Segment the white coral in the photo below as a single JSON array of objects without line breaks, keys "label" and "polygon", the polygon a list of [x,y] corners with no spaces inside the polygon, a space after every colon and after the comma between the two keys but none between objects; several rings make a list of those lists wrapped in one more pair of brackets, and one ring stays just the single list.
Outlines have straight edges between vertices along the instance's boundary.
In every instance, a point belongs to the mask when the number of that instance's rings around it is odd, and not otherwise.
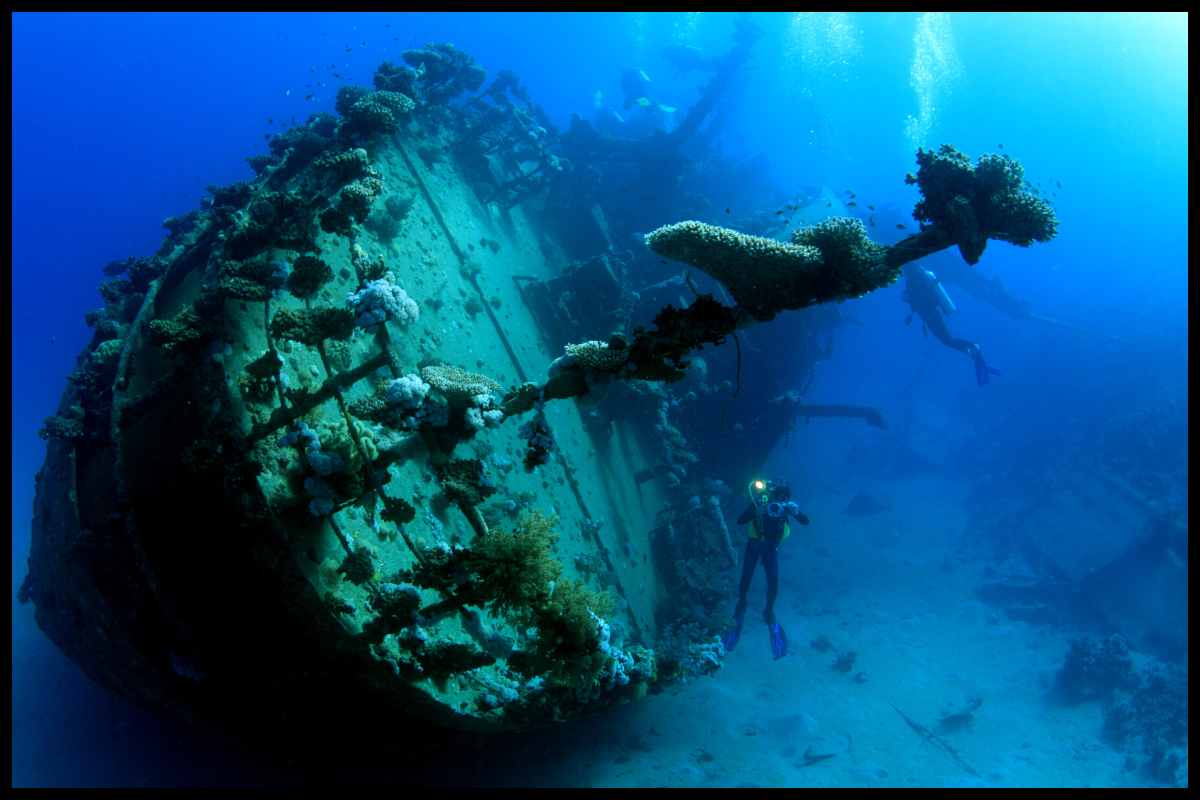
[{"label": "white coral", "polygon": [[357,313],[356,324],[360,327],[368,327],[392,319],[403,325],[411,324],[419,318],[419,306],[400,286],[395,283],[393,274],[389,272],[382,278],[371,282],[358,292],[347,294],[347,303]]},{"label": "white coral", "polygon": [[411,373],[389,382],[386,391],[387,404],[397,406],[407,412],[416,411],[422,404],[431,387],[418,375]]}]

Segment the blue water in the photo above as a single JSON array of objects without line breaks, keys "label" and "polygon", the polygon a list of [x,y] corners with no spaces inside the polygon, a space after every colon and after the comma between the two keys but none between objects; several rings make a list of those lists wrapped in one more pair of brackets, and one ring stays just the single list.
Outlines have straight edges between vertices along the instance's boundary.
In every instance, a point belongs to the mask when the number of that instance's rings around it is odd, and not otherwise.
[{"label": "blue water", "polygon": [[[980,343],[1004,375],[976,388],[967,361],[905,327],[899,284],[844,306],[862,325],[840,328],[833,358],[820,364],[811,396],[886,407],[921,372],[917,404],[935,411],[949,437],[987,429],[1014,446],[1070,430],[1102,438],[1106,420],[1140,404],[1184,436],[1173,441],[1186,480],[1187,382],[1187,20],[1185,14],[768,14],[754,15],[766,34],[756,43],[747,81],[726,99],[720,149],[731,160],[765,153],[781,193],[812,183],[906,215],[917,193],[903,182],[916,148],[949,142],[974,157],[986,152],[1011,153],[1052,200],[1060,223],[1056,240],[1024,249],[992,241],[978,267],[1066,328],[1014,320],[960,291],[953,323]],[[719,51],[727,47],[736,15],[660,13],[544,14],[18,14],[12,17],[12,383],[13,595],[25,571],[35,474],[45,454],[37,427],[53,411],[75,358],[90,338],[83,314],[99,304],[100,266],[116,258],[154,253],[162,239],[161,219],[194,209],[207,187],[253,177],[243,158],[265,151],[264,135],[334,107],[335,69],[348,82],[369,85],[378,62],[430,41],[452,41],[490,72],[511,68],[562,130],[574,113],[591,116],[596,90],[617,104],[621,70],[636,66],[651,76],[657,101],[686,109],[697,96],[697,75],[677,72],[662,55],[665,45],[688,44]],[[93,685],[40,634],[28,608],[13,602],[13,782],[18,785],[221,785],[287,781],[297,774],[232,753],[218,741],[154,719]],[[840,445],[834,434],[812,431],[804,452],[781,446],[771,464],[800,478]],[[1161,501],[1186,507],[1186,485]],[[791,368],[781,345],[780,370]]]}]

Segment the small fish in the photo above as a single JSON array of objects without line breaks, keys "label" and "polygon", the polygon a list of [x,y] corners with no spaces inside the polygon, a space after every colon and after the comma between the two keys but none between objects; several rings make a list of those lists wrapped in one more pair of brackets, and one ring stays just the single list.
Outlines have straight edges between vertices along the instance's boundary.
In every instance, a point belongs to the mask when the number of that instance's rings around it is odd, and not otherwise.
[{"label": "small fish", "polygon": [[855,207],[857,206],[856,202],[852,201],[851,201],[847,203],[848,208],[849,207]]},{"label": "small fish", "polygon": [[304,100],[307,101],[311,101],[314,97],[315,95],[311,93],[305,95]]},{"label": "small fish", "polygon": [[342,75],[340,73],[336,72],[332,72],[332,77],[336,78],[337,79],[342,80],[344,79]]},{"label": "small fish", "polygon": [[290,88],[285,90],[285,96],[290,96],[291,92]]},{"label": "small fish", "polygon": [[875,219],[872,214],[872,216],[870,216],[868,222],[871,227],[875,227],[876,223]]},{"label": "small fish", "polygon": [[775,215],[779,216],[783,214],[784,213],[783,209],[782,209],[775,211]]},{"label": "small fish", "polygon": [[1002,143],[997,145],[998,149],[1004,149],[1004,145]]},{"label": "small fish", "polygon": [[897,223],[896,226],[897,229],[906,229],[906,225],[902,223]]},{"label": "small fish", "polygon": [[874,209],[876,208],[872,205],[868,205],[867,208],[872,211],[876,210]]},{"label": "small fish", "polygon": [[831,207],[831,201],[827,201],[826,205],[827,209],[829,207]]},{"label": "small fish", "polygon": [[1056,180],[1056,188],[1061,189],[1062,187],[1061,181],[1060,180]]},{"label": "small fish", "polygon": [[347,53],[352,53],[354,47],[350,46],[346,46],[345,51]]},{"label": "small fish", "polygon": [[268,125],[273,125],[274,123],[273,117],[268,117],[266,121]]},{"label": "small fish", "polygon": [[731,209],[727,207],[724,210],[726,214],[730,214],[731,213]]}]

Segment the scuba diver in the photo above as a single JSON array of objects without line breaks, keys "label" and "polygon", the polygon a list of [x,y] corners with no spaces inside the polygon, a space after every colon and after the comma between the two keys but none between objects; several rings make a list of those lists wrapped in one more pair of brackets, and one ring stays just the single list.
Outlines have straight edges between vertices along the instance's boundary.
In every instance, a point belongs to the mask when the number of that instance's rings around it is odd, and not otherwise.
[{"label": "scuba diver", "polygon": [[767,594],[763,617],[768,627],[771,650],[774,659],[782,658],[787,653],[787,639],[783,628],[776,620],[773,609],[778,590],[778,547],[790,534],[789,516],[808,526],[809,520],[790,499],[791,491],[785,483],[756,480],[749,484],[750,504],[738,519],[737,524],[750,524],[749,539],[745,551],[739,589],[739,596],[735,612],[735,625],[720,638],[727,652],[732,651],[739,640],[747,605],[747,593],[757,565],[761,558],[767,581]]},{"label": "scuba diver", "polygon": [[1000,375],[999,371],[989,366],[985,361],[979,345],[953,336],[946,325],[945,315],[954,312],[956,308],[934,273],[910,262],[903,267],[906,285],[901,298],[910,305],[911,311],[905,321],[906,325],[911,324],[913,314],[919,315],[923,322],[923,330],[927,335],[931,330],[935,337],[948,347],[960,351],[973,359],[978,386],[988,384],[990,375]]},{"label": "scuba diver", "polygon": [[668,133],[673,127],[674,118],[677,108],[660,102],[651,97],[650,78],[642,69],[625,69],[622,74],[620,82],[623,95],[623,107],[626,111],[624,137],[637,139],[649,137],[657,131]]}]

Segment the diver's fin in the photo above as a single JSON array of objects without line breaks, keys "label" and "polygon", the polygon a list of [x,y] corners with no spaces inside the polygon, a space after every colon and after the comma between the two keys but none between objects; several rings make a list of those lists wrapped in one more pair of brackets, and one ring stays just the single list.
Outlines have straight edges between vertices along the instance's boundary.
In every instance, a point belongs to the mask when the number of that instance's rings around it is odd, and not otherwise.
[{"label": "diver's fin", "polygon": [[721,637],[721,641],[726,652],[732,652],[740,638],[741,626],[740,622],[725,632]]},{"label": "diver's fin", "polygon": [[987,364],[982,355],[981,351],[977,350],[974,356],[974,363],[978,385],[981,386],[988,384],[991,375],[997,375],[1001,374],[999,371]]},{"label": "diver's fin", "polygon": [[768,624],[771,650],[773,658],[777,660],[783,657],[787,654],[787,638],[783,628],[778,622]]}]

